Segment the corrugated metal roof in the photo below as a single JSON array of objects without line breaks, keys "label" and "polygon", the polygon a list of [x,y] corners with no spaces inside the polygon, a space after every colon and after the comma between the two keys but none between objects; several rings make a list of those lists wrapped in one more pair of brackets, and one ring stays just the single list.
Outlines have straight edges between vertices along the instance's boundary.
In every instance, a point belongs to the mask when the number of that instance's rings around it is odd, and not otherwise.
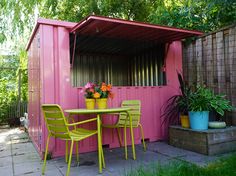
[{"label": "corrugated metal roof", "polygon": [[[89,16],[80,22],[71,29],[71,33],[76,35],[76,44],[75,49],[81,53],[89,53],[112,54],[118,54],[125,55],[130,54],[137,53],[137,51],[142,51],[149,48],[154,47],[158,44],[163,43],[168,43],[190,37],[203,34],[202,32],[182,29],[170,27],[151,24],[146,23],[142,22],[130,21],[126,20],[92,15],[93,16]],[[71,40],[71,46],[74,46],[74,38],[72,35]]]},{"label": "corrugated metal roof", "polygon": [[85,36],[96,36],[108,38],[113,38],[130,40],[141,41],[159,41],[160,43],[164,43],[183,39],[189,37],[198,35],[202,35],[203,33],[199,31],[188,30],[170,27],[158,25],[150,24],[142,22],[131,21],[120,19],[105,17],[99,16],[95,16],[91,15],[93,16],[89,16],[73,27],[71,31],[77,34]]}]

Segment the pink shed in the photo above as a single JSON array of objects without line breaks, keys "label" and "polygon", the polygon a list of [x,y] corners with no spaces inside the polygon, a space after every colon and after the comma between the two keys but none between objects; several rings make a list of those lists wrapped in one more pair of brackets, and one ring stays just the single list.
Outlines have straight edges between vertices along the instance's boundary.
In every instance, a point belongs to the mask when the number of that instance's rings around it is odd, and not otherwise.
[{"label": "pink shed", "polygon": [[[28,106],[29,120],[29,135],[41,156],[45,149],[45,143],[47,136],[47,131],[40,108],[40,105],[44,103],[56,103],[61,105],[63,109],[80,108],[84,108],[84,97],[80,94],[82,78],[87,81],[82,74],[73,74],[79,68],[87,68],[80,62],[77,69],[73,69],[76,65],[77,60],[81,57],[93,58],[93,61],[100,58],[106,60],[107,55],[111,58],[108,62],[116,62],[114,58],[118,57],[117,60],[130,59],[132,49],[129,45],[134,43],[152,41],[152,46],[159,42],[164,46],[164,60],[161,72],[165,72],[165,83],[162,85],[156,85],[148,75],[154,74],[154,70],[148,68],[147,63],[152,64],[152,60],[144,63],[147,68],[144,75],[143,85],[139,84],[139,77],[135,81],[131,81],[126,85],[117,85],[113,85],[113,91],[116,95],[114,99],[108,103],[110,107],[116,107],[120,106],[122,100],[131,99],[139,99],[142,103],[142,113],[141,122],[143,126],[146,141],[155,141],[168,139],[168,126],[162,125],[160,117],[161,113],[161,108],[167,99],[173,95],[179,93],[178,86],[179,88],[176,70],[182,71],[182,46],[181,39],[183,38],[202,34],[201,32],[185,30],[148,24],[104,17],[90,16],[79,23],[73,23],[39,18],[27,46],[28,55],[29,85],[29,102]],[[120,146],[115,132],[110,129],[104,129],[103,136],[103,144],[111,148]],[[65,149],[65,144],[62,140],[52,139],[50,143],[49,151],[51,151],[54,157],[64,155]],[[81,141],[79,148],[79,152],[88,152],[97,150],[97,146],[96,137]],[[141,143],[141,135],[139,131],[135,129],[135,144]],[[137,63],[137,67],[144,64],[138,64],[139,58],[143,58],[147,60],[147,55],[138,56],[136,51],[135,56]],[[109,123],[114,122],[113,118],[109,117],[102,120]],[[140,50],[144,48],[144,44],[137,44],[136,50]],[[138,72],[129,76],[129,81],[133,77],[138,76]],[[119,40],[123,41],[128,38],[128,40],[119,45]],[[145,49],[151,45],[145,44]],[[126,46],[127,41],[132,43]],[[109,45],[105,45],[107,40]],[[128,51],[125,47],[130,47]],[[113,80],[109,77],[105,79]],[[116,45],[112,45],[115,41]],[[74,77],[78,77],[77,81]],[[88,62],[84,63],[88,65]]]}]

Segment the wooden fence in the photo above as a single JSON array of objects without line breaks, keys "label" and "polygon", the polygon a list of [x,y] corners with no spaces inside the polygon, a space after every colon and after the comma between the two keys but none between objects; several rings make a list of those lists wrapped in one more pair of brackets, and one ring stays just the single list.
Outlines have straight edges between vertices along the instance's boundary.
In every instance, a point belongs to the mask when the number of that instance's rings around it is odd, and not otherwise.
[{"label": "wooden fence", "polygon": [[28,112],[27,109],[27,102],[21,102],[19,103],[15,103],[9,106],[8,112],[7,114],[7,118],[13,118],[18,117],[16,118],[22,117],[25,115],[23,114]]},{"label": "wooden fence", "polygon": [[[9,122],[15,123],[14,120],[14,119],[22,117],[24,117],[24,113],[28,113],[28,109],[27,106],[28,102],[15,102],[13,103],[5,106],[4,110],[0,110],[0,124],[8,122],[9,124]],[[17,124],[12,124],[15,125]],[[13,122],[12,121],[13,119]]]},{"label": "wooden fence", "polygon": [[[222,29],[200,37],[191,43],[189,44],[185,44],[183,48],[183,74],[185,79],[189,84],[198,83],[205,84],[212,89],[216,93],[222,93],[227,95],[227,99],[229,99],[234,107],[236,107],[236,24],[235,24]],[[236,125],[236,111],[227,115],[232,116],[232,123]]]}]

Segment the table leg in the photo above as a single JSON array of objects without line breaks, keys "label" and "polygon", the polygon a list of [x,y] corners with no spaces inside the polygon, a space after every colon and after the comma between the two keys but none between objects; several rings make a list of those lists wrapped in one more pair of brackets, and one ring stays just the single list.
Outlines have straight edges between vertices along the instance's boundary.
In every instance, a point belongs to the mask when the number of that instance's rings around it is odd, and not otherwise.
[{"label": "table leg", "polygon": [[132,145],[133,159],[136,160],[136,155],[135,151],[134,138],[133,132],[132,121],[132,117],[128,112],[130,123],[130,129],[131,137]]},{"label": "table leg", "polygon": [[102,133],[102,121],[101,123],[101,150],[102,164],[103,168],[105,168],[105,163],[103,150],[102,145],[103,141],[102,143],[102,138],[103,134]]},{"label": "table leg", "polygon": [[102,152],[101,137],[101,121],[100,116],[101,115],[97,114],[97,125],[98,135],[97,133],[98,137],[98,155],[99,169],[99,173],[102,173]]}]

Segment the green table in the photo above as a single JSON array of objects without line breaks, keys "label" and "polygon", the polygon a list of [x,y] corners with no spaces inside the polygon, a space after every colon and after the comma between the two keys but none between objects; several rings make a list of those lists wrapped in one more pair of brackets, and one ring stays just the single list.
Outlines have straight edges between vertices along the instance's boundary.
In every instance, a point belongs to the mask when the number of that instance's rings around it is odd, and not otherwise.
[{"label": "green table", "polygon": [[[97,116],[97,120],[98,138],[98,152],[99,168],[99,172],[102,173],[102,167],[103,167],[105,168],[105,161],[104,163],[103,161],[104,165],[102,166],[102,156],[101,157],[102,151],[102,137],[101,118],[101,114],[106,114],[119,113],[123,112],[127,113],[130,123],[130,129],[132,145],[133,158],[135,161],[136,157],[134,142],[134,138],[132,124],[132,116],[130,116],[129,112],[130,108],[125,108],[119,107],[121,108],[116,108],[98,109],[68,109],[64,111],[67,113],[69,113],[69,115],[82,114],[96,114]],[[125,133],[124,132],[125,153],[125,157],[127,160],[127,149],[126,130],[126,126],[124,127]]]}]

